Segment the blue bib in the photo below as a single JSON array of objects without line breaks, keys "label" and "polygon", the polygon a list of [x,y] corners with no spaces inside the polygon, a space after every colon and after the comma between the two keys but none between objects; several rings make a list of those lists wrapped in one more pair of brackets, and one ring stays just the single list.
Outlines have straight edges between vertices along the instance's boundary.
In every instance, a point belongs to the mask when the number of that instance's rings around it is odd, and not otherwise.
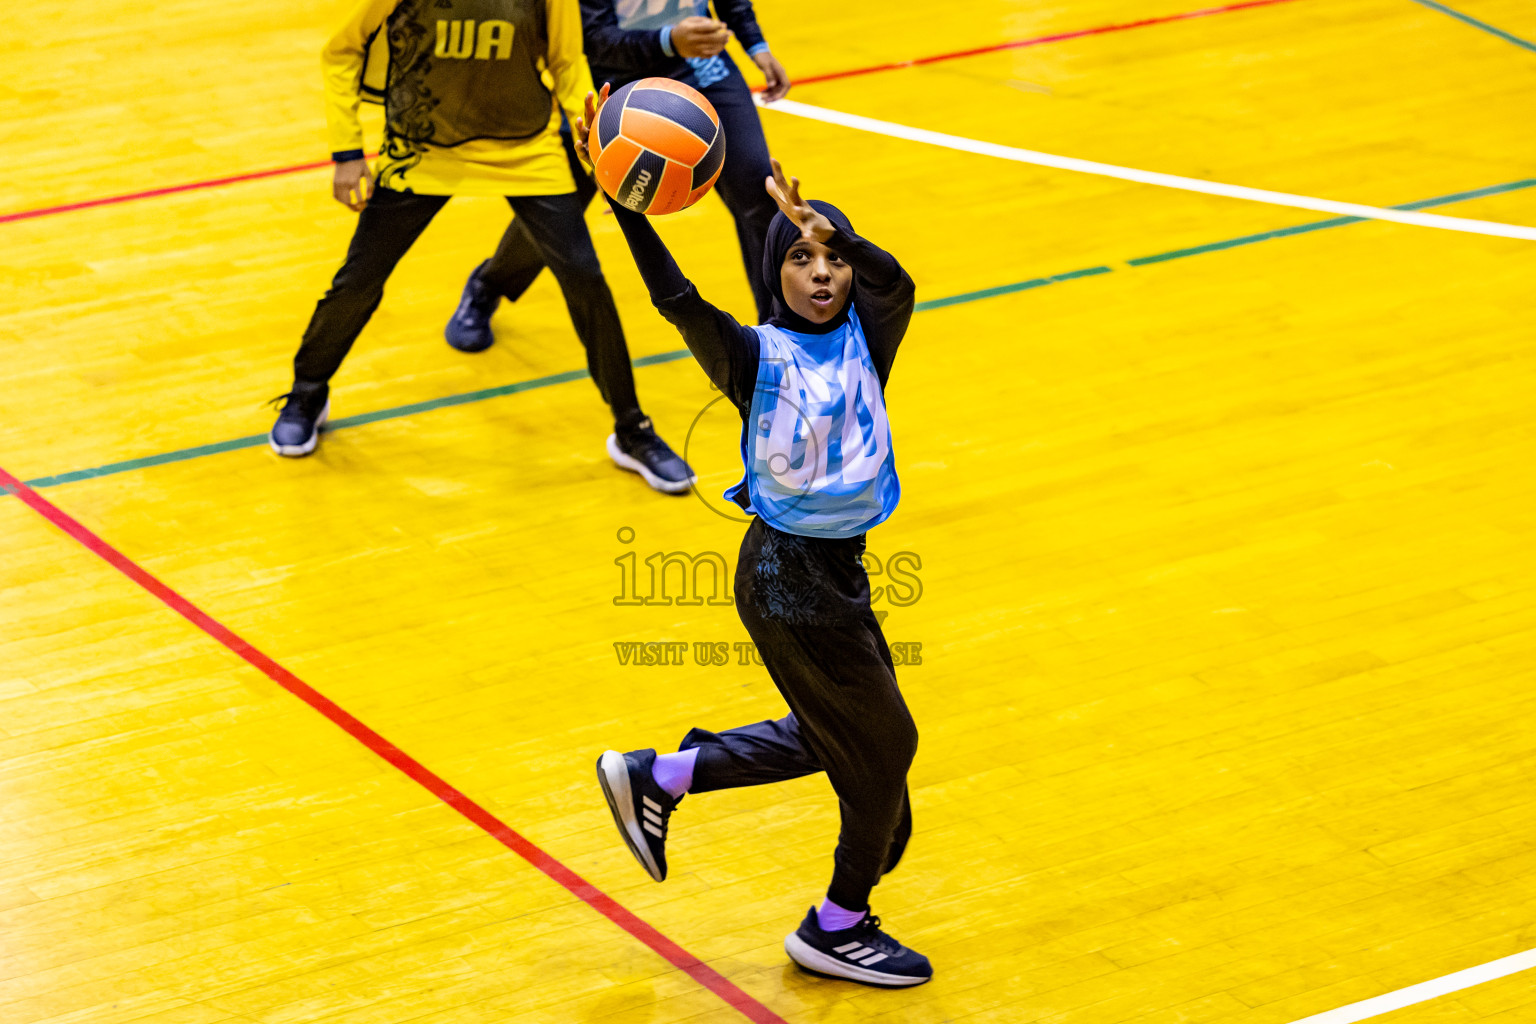
[{"label": "blue bib", "polygon": [[883,394],[856,311],[842,328],[825,335],[802,334],[767,325],[753,327],[760,340],[759,368],[749,417],[741,435],[745,477],[724,495],[783,532],[810,537],[846,538],[857,536],[890,517],[899,502],[900,492]]},{"label": "blue bib", "polygon": [[701,4],[698,0],[615,0],[616,21],[622,30],[651,30],[674,24],[691,15],[709,16],[707,0]]},{"label": "blue bib", "polygon": [[[676,23],[689,16],[711,17],[708,0],[616,0],[615,9],[619,27],[624,30],[657,30]],[[729,70],[722,55],[710,57],[683,58],[692,70],[700,88],[708,87],[728,76]]]}]

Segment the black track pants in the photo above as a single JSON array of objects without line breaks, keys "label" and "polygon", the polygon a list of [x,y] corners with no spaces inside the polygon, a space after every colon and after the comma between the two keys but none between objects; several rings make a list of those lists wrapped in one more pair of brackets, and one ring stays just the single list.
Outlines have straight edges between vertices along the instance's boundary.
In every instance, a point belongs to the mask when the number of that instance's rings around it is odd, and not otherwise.
[{"label": "black track pants", "polygon": [[[592,377],[619,425],[632,425],[642,418],[635,392],[632,370],[619,316],[583,218],[584,200],[578,192],[563,195],[506,197],[518,220],[560,285],[576,332],[585,348]],[[450,197],[421,195],[379,188],[362,211],[345,260],[324,297],[318,303],[293,363],[297,381],[326,382],[332,377],[382,299],[384,285],[398,263]]]},{"label": "black track pants", "polygon": [[683,741],[682,749],[699,748],[691,793],[782,781],[825,770],[840,802],[841,824],[828,898],[848,910],[866,909],[872,887],[898,863],[912,831],[906,776],[917,746],[917,731],[898,688],[889,650],[870,608],[867,578],[858,559],[864,540],[815,540],[783,534],[754,519],[744,540],[736,576],[737,608],[776,686],[792,710],[788,717],[714,733],[694,728]]}]

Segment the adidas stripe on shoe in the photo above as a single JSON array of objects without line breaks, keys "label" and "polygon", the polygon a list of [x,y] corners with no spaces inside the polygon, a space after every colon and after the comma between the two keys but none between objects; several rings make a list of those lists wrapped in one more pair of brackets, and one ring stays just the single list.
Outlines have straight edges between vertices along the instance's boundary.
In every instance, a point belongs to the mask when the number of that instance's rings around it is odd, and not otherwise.
[{"label": "adidas stripe on shoe", "polygon": [[657,755],[652,748],[621,754],[610,749],[597,760],[597,775],[617,828],[634,857],[655,881],[664,881],[667,874],[665,846],[670,816],[682,799],[671,798],[655,781],[651,770]]},{"label": "adidas stripe on shoe", "polygon": [[870,914],[852,928],[829,932],[821,930],[814,906],[798,929],[785,938],[785,950],[794,962],[812,973],[882,987],[906,987],[921,984],[931,979],[933,971],[927,958],[906,947],[880,929],[880,919]]}]

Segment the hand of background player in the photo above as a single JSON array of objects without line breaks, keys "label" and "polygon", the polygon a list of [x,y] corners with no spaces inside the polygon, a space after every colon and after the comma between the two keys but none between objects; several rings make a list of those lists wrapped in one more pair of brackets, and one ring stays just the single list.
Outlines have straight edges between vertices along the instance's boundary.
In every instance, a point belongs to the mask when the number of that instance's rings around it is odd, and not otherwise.
[{"label": "hand of background player", "polygon": [[585,98],[585,115],[578,117],[573,129],[573,139],[575,148],[581,160],[589,170],[593,169],[593,161],[588,149],[588,137],[603,105],[608,99],[610,88],[609,83],[604,83],[597,95],[589,91]]},{"label": "hand of background player", "polygon": [[357,159],[337,163],[334,168],[333,187],[333,197],[354,212],[359,212],[365,207],[374,190],[374,178],[366,159]]},{"label": "hand of background player", "polygon": [[752,58],[766,78],[766,86],[761,98],[766,104],[785,97],[790,89],[791,83],[786,71],[769,50],[756,53]]},{"label": "hand of background player", "polygon": [[777,159],[770,158],[774,176],[765,179],[766,190],[786,216],[800,228],[802,238],[824,244],[837,231],[831,221],[799,196],[799,178],[786,179],[782,168]]},{"label": "hand of background player", "polygon": [[724,48],[731,35],[723,22],[700,16],[690,16],[682,20],[673,27],[670,39],[673,50],[680,56],[686,58],[710,57],[719,54]]}]

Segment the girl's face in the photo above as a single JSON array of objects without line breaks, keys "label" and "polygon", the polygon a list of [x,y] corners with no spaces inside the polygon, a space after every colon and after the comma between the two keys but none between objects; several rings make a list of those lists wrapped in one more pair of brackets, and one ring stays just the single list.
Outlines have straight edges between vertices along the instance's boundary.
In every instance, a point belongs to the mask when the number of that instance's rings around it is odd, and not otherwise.
[{"label": "girl's face", "polygon": [[790,247],[781,266],[781,287],[786,303],[793,312],[813,323],[822,324],[832,319],[842,310],[851,289],[853,271],[836,253],[820,242],[798,238]]}]

